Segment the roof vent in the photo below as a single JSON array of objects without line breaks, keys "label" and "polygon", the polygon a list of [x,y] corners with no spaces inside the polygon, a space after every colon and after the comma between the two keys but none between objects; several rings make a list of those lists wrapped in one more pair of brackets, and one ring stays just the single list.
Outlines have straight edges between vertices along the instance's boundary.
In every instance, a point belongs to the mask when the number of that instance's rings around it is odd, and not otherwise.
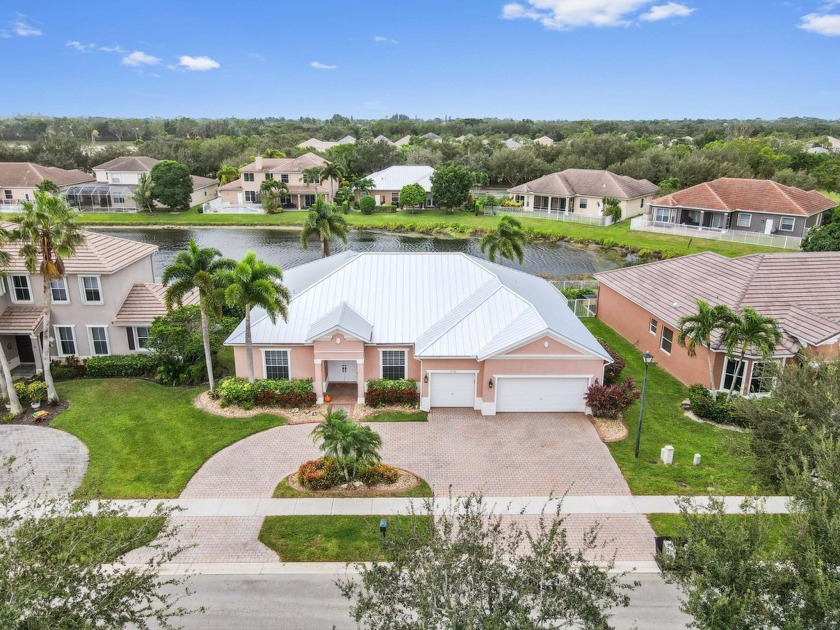
[{"label": "roof vent", "polygon": [[679,306],[679,303],[675,301],[674,303],[673,301],[673,307],[676,308]]}]

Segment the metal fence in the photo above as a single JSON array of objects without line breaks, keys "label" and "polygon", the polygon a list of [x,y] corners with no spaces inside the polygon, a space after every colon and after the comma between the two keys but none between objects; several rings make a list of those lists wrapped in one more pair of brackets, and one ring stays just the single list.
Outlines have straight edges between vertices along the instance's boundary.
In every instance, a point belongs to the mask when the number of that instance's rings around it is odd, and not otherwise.
[{"label": "metal fence", "polygon": [[613,218],[608,216],[598,217],[594,217],[579,215],[574,213],[552,212],[537,210],[529,211],[511,207],[494,206],[485,208],[485,214],[494,215],[508,215],[517,217],[534,218],[598,226],[608,226],[613,224]]},{"label": "metal fence", "polygon": [[798,237],[765,234],[736,230],[720,231],[708,229],[703,230],[685,225],[678,226],[670,224],[651,221],[648,216],[640,216],[632,219],[630,226],[631,230],[683,236],[687,237],[740,243],[796,250],[800,249],[802,239]]},{"label": "metal fence", "polygon": [[567,298],[567,303],[576,316],[580,318],[594,318],[597,314],[597,298],[587,298],[571,300]]},{"label": "metal fence", "polygon": [[562,291],[565,289],[590,289],[596,292],[600,283],[596,280],[592,279],[592,280],[559,281],[551,281],[551,284],[555,286],[558,290]]}]

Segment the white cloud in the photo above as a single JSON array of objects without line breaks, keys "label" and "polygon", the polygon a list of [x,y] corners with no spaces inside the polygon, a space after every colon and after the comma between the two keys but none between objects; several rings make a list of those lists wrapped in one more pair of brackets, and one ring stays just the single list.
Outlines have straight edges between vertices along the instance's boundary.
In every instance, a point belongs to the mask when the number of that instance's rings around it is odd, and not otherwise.
[{"label": "white cloud", "polygon": [[377,35],[373,37],[373,42],[380,44],[394,44],[394,45],[398,44],[398,41],[392,38],[388,37]]},{"label": "white cloud", "polygon": [[687,17],[697,10],[676,2],[668,2],[668,3],[651,7],[650,10],[641,15],[640,19],[646,21],[658,21],[680,17]]},{"label": "white cloud", "polygon": [[74,49],[80,52],[87,52],[93,50],[97,46],[94,44],[82,44],[81,42],[73,40],[74,41],[68,41],[65,45]]},{"label": "white cloud", "polygon": [[121,64],[134,67],[138,67],[146,65],[155,65],[161,62],[159,58],[141,51],[135,51],[123,57]]},{"label": "white cloud", "polygon": [[179,56],[179,60],[178,69],[193,71],[206,71],[219,68],[220,64],[213,59],[207,56],[202,56],[194,57],[186,55]]},{"label": "white cloud", "polygon": [[16,35],[23,37],[38,36],[42,35],[42,31],[30,24],[25,16],[21,14],[18,14],[18,18],[13,23],[13,28]]},{"label": "white cloud", "polygon": [[549,30],[565,30],[581,27],[614,27],[627,26],[642,18],[648,21],[688,15],[695,10],[675,2],[653,7],[641,16],[640,11],[651,4],[655,0],[525,0],[525,4],[515,2],[504,5],[501,18],[510,20],[517,19],[527,19],[539,22]]},{"label": "white cloud", "polygon": [[334,70],[339,67],[336,65],[327,65],[322,63],[318,61],[314,61],[309,64],[312,68],[323,70]]},{"label": "white cloud", "polygon": [[114,53],[123,54],[127,53],[127,50],[123,48],[119,45],[115,45],[113,46],[100,46],[98,49],[103,52],[110,53]]},{"label": "white cloud", "polygon": [[799,28],[821,35],[828,36],[840,36],[840,14],[824,14],[812,13],[802,16]]}]

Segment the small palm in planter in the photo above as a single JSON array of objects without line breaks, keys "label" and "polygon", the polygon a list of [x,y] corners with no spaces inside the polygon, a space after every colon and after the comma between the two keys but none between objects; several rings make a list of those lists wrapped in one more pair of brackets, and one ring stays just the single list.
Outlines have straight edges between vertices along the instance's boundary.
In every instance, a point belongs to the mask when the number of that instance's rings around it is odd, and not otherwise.
[{"label": "small palm in planter", "polygon": [[368,427],[362,426],[349,419],[345,411],[341,410],[333,411],[331,406],[324,415],[324,422],[315,426],[311,433],[320,450],[328,457],[334,458],[346,481],[350,481],[356,477],[360,467],[377,463],[381,460],[379,453],[382,442],[381,437]]},{"label": "small palm in planter", "polygon": [[35,381],[30,383],[27,389],[28,398],[30,401],[31,408],[38,409],[47,396],[47,385],[42,381]]}]

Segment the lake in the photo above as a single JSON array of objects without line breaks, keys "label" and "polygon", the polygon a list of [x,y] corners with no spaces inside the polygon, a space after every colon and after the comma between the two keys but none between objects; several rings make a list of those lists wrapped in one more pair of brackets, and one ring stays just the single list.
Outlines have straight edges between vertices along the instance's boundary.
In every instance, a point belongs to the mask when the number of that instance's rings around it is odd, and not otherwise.
[{"label": "lake", "polygon": [[[164,268],[171,263],[178,252],[185,250],[190,239],[194,239],[200,247],[215,247],[228,257],[239,260],[250,250],[268,262],[289,268],[320,258],[320,244],[313,239],[307,249],[301,248],[298,232],[259,228],[141,229],[109,229],[97,227],[90,229],[120,237],[158,245],[159,251],[154,258],[156,275],[159,280]],[[613,252],[576,246],[568,243],[544,243],[537,242],[526,245],[523,266],[504,260],[502,264],[536,274],[558,279],[589,275],[621,266],[621,257]],[[350,249],[361,252],[463,252],[474,256],[486,258],[480,251],[478,238],[443,238],[420,235],[408,235],[374,231],[354,231],[349,231],[347,244],[334,239],[330,246],[333,253]]]}]

